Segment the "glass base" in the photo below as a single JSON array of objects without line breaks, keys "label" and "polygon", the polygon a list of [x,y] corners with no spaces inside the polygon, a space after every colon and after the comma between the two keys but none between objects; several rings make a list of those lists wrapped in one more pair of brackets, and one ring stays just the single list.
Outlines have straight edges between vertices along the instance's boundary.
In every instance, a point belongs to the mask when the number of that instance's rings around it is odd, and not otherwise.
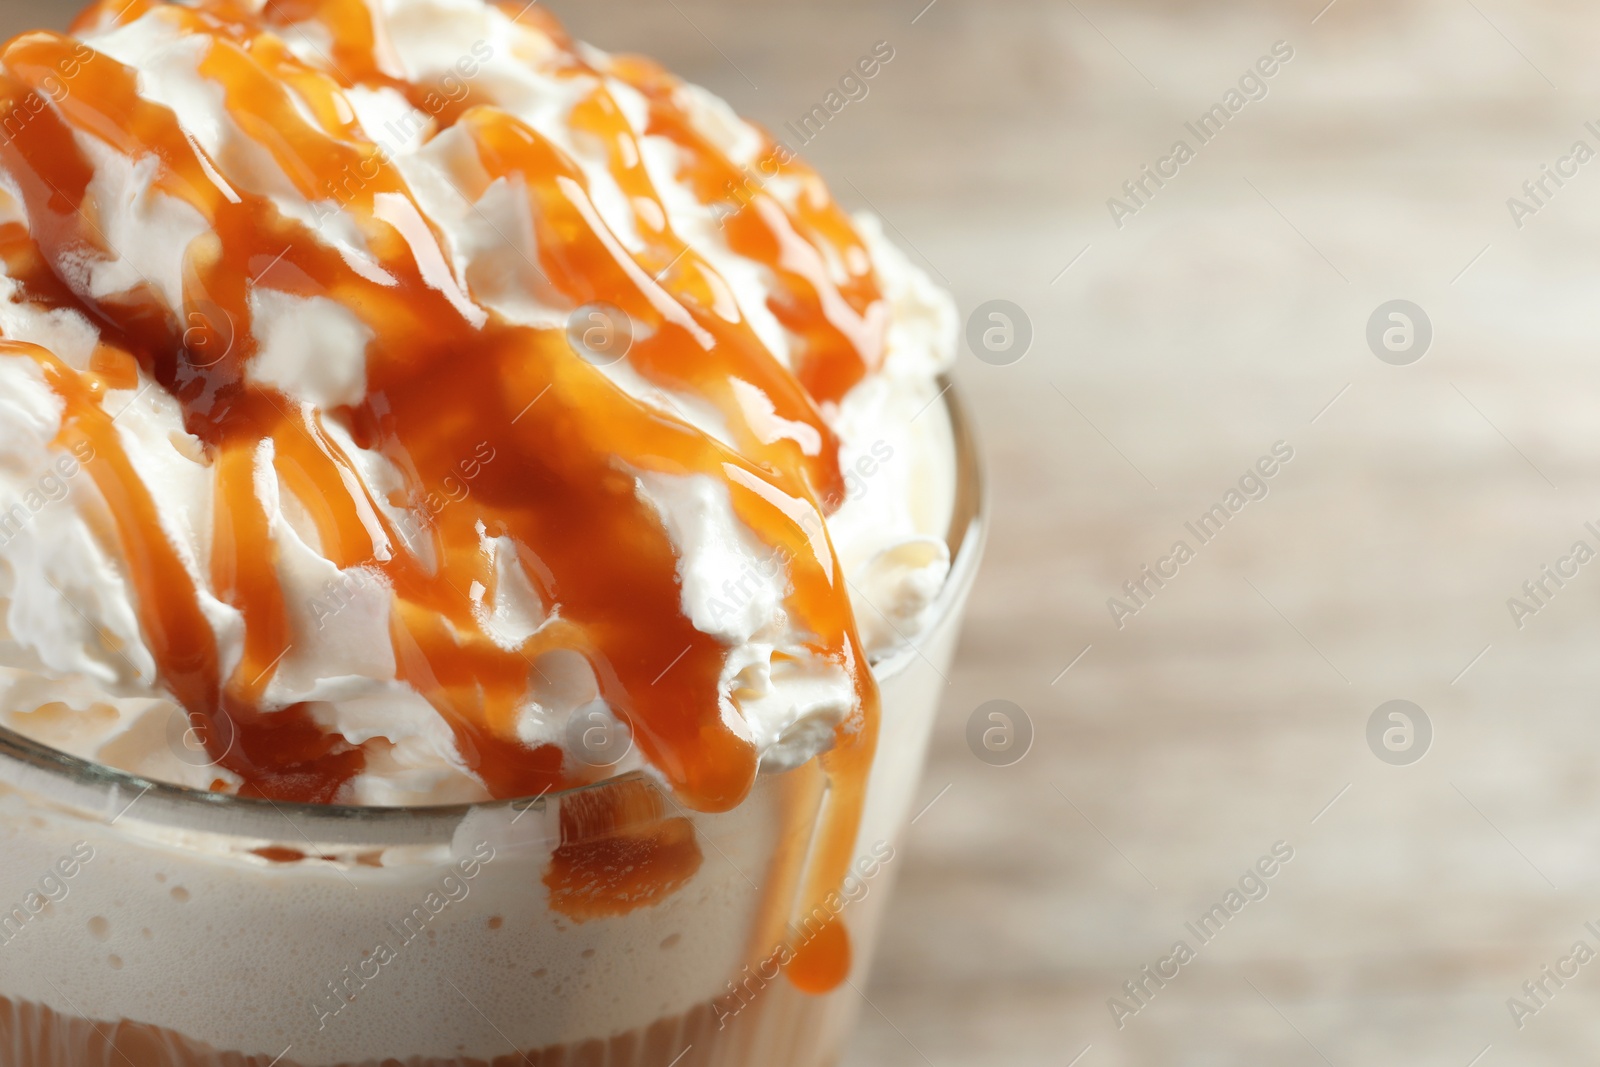
[{"label": "glass base", "polygon": [[0,1067],[748,1067],[829,1067],[838,1061],[838,1037],[848,1031],[853,1013],[849,1001],[839,995],[813,996],[797,991],[781,979],[761,991],[742,1008],[730,1012],[728,1004],[707,1005],[623,1034],[501,1054],[490,1059],[421,1057],[395,1058],[334,1065],[305,1063],[294,1058],[292,1045],[277,1055],[222,1051],[173,1031],[129,1021],[99,1022],[65,1015],[38,1004],[0,998]]}]

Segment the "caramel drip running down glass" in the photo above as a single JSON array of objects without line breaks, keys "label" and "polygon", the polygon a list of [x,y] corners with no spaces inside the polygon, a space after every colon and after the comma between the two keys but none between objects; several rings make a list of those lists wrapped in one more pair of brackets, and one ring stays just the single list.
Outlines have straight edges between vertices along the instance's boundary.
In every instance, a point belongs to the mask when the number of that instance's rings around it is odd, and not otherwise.
[{"label": "caramel drip running down glass", "polygon": [[[971,429],[933,351],[953,344],[947,301],[845,212],[787,148],[643,59],[610,57],[572,41],[538,8],[467,0],[104,0],[63,34],[27,33],[0,48],[0,387],[41,426],[72,494],[0,513],[3,692],[34,695],[0,725],[0,1067],[559,1064],[808,1067],[835,1062],[854,1018],[984,536],[981,475]],[[870,454],[923,473],[942,526],[889,540],[858,504]],[[625,736],[625,752],[599,760],[537,713],[559,655],[582,664],[605,737]],[[83,610],[84,577],[25,582],[18,562],[77,514],[115,574]],[[317,673],[328,609],[310,610],[295,568],[307,557],[354,590],[329,634],[377,617],[376,638],[339,654],[387,666]],[[40,603],[70,606],[69,628],[102,653],[95,700],[35,623]],[[137,774],[114,756],[162,745],[163,722],[182,727],[185,775]],[[446,68],[421,67],[418,41],[454,39],[467,24],[489,27]],[[628,340],[613,356],[570,328],[593,308]],[[763,620],[736,565],[747,557],[771,562]],[[697,592],[725,558],[729,604]],[[187,509],[173,505],[169,483],[204,486]]]}]

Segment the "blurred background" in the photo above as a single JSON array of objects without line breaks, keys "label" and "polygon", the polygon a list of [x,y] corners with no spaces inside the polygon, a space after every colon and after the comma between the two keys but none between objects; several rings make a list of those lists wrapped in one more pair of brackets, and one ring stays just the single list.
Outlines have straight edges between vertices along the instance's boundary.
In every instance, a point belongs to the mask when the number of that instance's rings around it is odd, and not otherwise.
[{"label": "blurred background", "polygon": [[[646,51],[778,132],[810,110],[880,41],[894,50],[880,74],[803,149],[849,207],[872,210],[970,315],[991,300],[1010,301],[1032,344],[962,358],[956,375],[983,429],[993,486],[991,546],[937,734],[889,925],[848,1065],[1574,1065],[1600,1049],[1600,963],[1580,967],[1577,942],[1600,951],[1600,563],[1581,565],[1574,543],[1600,551],[1600,300],[1600,65],[1600,10],[1573,0],[1212,0],[829,0],[546,0],[578,35],[608,49]],[[1033,745],[1004,767],[978,760],[965,739],[976,708],[1010,700],[1032,724]],[[65,22],[75,3],[3,0],[0,33]],[[1205,543],[1184,525],[1231,502],[1229,522]],[[1230,918],[1190,931],[1218,903]],[[1183,539],[1194,558],[1161,563]]]}]

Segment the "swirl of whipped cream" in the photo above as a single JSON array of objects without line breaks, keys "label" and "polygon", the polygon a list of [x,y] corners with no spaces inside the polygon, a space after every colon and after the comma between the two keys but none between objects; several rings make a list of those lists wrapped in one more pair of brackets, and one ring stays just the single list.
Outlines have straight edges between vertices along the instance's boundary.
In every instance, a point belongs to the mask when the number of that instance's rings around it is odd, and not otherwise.
[{"label": "swirl of whipped cream", "polygon": [[[947,571],[952,458],[936,378],[952,359],[953,307],[866,219],[848,219],[810,169],[715,98],[636,58],[612,57],[572,41],[541,12],[466,0],[112,0],[89,9],[69,36],[26,34],[0,52],[0,724],[90,759],[179,784],[280,799],[396,805],[531,795],[642,768],[702,811],[737,805],[760,769],[787,769],[821,755],[831,775],[860,778],[875,743],[873,660],[914,636]],[[592,316],[628,342],[610,359],[580,350]],[[621,760],[591,758],[582,737],[621,736]],[[174,728],[204,744],[198,760],[173,744]]]}]

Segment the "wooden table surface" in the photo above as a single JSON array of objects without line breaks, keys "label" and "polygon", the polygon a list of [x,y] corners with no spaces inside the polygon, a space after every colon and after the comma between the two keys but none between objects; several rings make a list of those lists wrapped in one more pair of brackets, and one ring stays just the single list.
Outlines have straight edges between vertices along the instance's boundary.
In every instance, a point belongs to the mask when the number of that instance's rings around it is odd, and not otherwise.
[{"label": "wooden table surface", "polygon": [[[1569,0],[1313,0],[1291,3],[1070,0],[837,0],[796,6],[763,0],[549,0],[580,35],[607,48],[648,51],[775,129],[806,112],[879,40],[896,49],[892,63],[805,151],[852,207],[873,207],[969,310],[999,298],[1025,309],[1035,340],[1020,363],[994,367],[965,354],[958,375],[983,427],[994,491],[990,548],[922,789],[935,804],[915,824],[850,1067],[877,1065],[1567,1065],[1590,1061],[1600,1042],[1600,962],[1580,969],[1517,1022],[1506,1004],[1583,941],[1600,950],[1600,774],[1600,562],[1547,589],[1518,624],[1506,602],[1600,529],[1600,302],[1600,161],[1579,165],[1575,141],[1600,151],[1599,11]],[[1035,725],[1033,750],[1010,768],[980,763],[964,742],[969,714],[990,699],[1014,700]],[[1424,358],[1404,366],[1379,361],[1365,337],[1375,309],[1398,298],[1421,306],[1434,334]],[[1423,708],[1434,736],[1421,762],[1391,766],[1368,747],[1368,718],[1395,698]],[[1279,443],[1294,454],[1207,544],[1186,530]],[[1187,930],[1280,841],[1294,853],[1209,942]],[[1280,42],[1293,54],[1206,144],[1187,129]],[[1106,603],[1182,539],[1195,553],[1119,629]],[[1195,955],[1118,1028],[1107,1003],[1181,939]],[[1189,159],[1117,227],[1106,202],[1184,139]],[[49,21],[59,5],[6,0],[0,23]],[[1569,174],[1531,200],[1521,189],[1545,164]]]}]

